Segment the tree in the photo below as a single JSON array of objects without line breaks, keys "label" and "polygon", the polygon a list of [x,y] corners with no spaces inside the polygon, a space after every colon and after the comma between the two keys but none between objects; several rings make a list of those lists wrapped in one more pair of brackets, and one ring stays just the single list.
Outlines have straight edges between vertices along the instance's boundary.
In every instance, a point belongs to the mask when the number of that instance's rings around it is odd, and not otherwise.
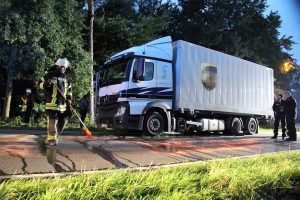
[{"label": "tree", "polygon": [[[93,63],[93,56],[94,52],[93,50],[94,46],[94,40],[93,42],[94,33],[93,35],[94,27],[93,29],[94,23],[94,0],[89,0],[88,5],[89,15],[90,23],[89,46],[91,58],[92,63]],[[91,82],[90,89],[90,104],[91,120],[93,124],[95,122],[94,97],[94,82],[93,77],[94,79],[94,73],[93,64],[92,65],[91,63],[90,74],[91,72],[90,78],[91,76],[90,84]]]},{"label": "tree", "polygon": [[26,31],[29,29],[29,20],[26,16],[26,10],[32,8],[32,1],[27,1],[26,6],[24,6],[24,1],[11,2],[13,3],[2,4],[1,9],[1,13],[0,26],[2,27],[0,30],[0,64],[6,71],[6,75],[7,79],[6,81],[5,102],[4,100],[2,119],[8,119],[10,112],[10,107],[12,91],[12,82],[14,78],[18,78],[22,73],[22,75],[31,74],[27,72],[34,61],[33,51],[30,38],[32,33]]},{"label": "tree", "polygon": [[106,0],[101,2],[101,9],[97,9],[94,14],[102,20],[95,19],[95,32],[94,40],[95,44],[94,55],[97,63],[103,63],[107,58],[120,51],[128,48],[132,46],[139,45],[167,34],[166,32],[168,21],[169,12],[171,12],[173,4],[162,0],[152,0],[148,1],[134,0]]},{"label": "tree", "polygon": [[12,88],[12,78],[17,77],[20,73],[24,76],[26,71],[30,75],[32,80],[36,80],[44,75],[45,71],[60,57],[67,57],[71,63],[71,67],[68,71],[68,75],[73,83],[75,102],[82,96],[89,87],[90,76],[89,69],[92,63],[88,52],[84,50],[84,42],[81,34],[84,27],[84,19],[83,2],[78,0],[67,0],[63,1],[55,0],[42,0],[38,1],[32,0],[22,0],[18,1],[13,1],[5,7],[0,7],[1,14],[0,23],[2,28],[0,30],[0,64],[7,70],[7,77],[5,105],[3,118],[8,118]]}]

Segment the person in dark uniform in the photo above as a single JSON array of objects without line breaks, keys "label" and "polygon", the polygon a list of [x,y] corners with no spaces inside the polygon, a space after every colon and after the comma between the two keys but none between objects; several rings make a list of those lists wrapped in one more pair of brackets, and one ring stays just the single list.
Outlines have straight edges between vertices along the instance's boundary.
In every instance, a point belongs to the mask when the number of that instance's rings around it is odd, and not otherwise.
[{"label": "person in dark uniform", "polygon": [[[88,93],[82,97],[80,101],[80,112],[81,120],[84,122],[85,119],[88,112],[89,112],[90,98],[90,93]],[[82,128],[83,127],[82,123],[80,123],[80,127]]]},{"label": "person in dark uniform", "polygon": [[286,122],[284,110],[283,99],[282,101],[283,95],[281,94],[279,94],[278,97],[277,101],[276,99],[272,107],[273,108],[275,120],[274,125],[274,136],[270,138],[272,139],[276,139],[278,135],[278,131],[279,123],[281,123],[282,133],[282,138],[283,140],[286,136],[285,131],[286,133],[286,127],[285,129]]},{"label": "person in dark uniform", "polygon": [[297,105],[296,101],[293,97],[289,91],[285,92],[283,97],[284,103],[283,101],[284,108],[284,112],[286,119],[288,134],[289,138],[287,138],[287,141],[296,141],[297,139],[295,123]]}]

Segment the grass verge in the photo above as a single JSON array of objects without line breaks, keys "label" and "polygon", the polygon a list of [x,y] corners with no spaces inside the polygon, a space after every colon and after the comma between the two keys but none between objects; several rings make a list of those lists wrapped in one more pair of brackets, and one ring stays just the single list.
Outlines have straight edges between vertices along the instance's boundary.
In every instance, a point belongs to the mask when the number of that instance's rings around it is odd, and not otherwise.
[{"label": "grass verge", "polygon": [[214,161],[200,162],[189,164],[182,164],[174,167],[170,167],[155,169],[150,169],[146,171],[137,171],[123,170],[85,175],[69,176],[62,178],[35,179],[23,180],[11,180],[4,182],[0,185],[0,199],[279,199],[283,198],[288,199],[299,199],[300,192],[299,188],[300,184],[300,152],[290,152],[288,153],[283,153],[244,159],[229,159]]},{"label": "grass verge", "polygon": [[[271,128],[260,128],[258,131],[258,133],[273,133],[273,130],[275,129]],[[280,128],[278,131],[279,135],[281,135],[282,131]],[[296,128],[296,131],[299,132],[300,132],[300,128]]]}]

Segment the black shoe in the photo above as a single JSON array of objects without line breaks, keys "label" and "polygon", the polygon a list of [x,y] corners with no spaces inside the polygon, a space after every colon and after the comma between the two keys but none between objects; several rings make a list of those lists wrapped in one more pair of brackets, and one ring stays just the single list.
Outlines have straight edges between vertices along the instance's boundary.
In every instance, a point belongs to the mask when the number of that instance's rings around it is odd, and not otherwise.
[{"label": "black shoe", "polygon": [[290,137],[285,140],[287,141],[296,141],[296,138],[292,138]]},{"label": "black shoe", "polygon": [[271,139],[277,139],[277,136],[272,136]]},{"label": "black shoe", "polygon": [[49,140],[48,143],[48,145],[52,146],[56,146],[57,145],[57,141],[55,140]]},{"label": "black shoe", "polygon": [[286,136],[285,134],[282,134],[282,139],[284,140]]}]

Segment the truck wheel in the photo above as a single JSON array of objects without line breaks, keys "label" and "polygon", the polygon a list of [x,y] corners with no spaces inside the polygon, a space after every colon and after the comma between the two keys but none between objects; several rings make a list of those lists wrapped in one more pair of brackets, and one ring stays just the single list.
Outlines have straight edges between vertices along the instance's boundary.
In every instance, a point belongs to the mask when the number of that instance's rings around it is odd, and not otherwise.
[{"label": "truck wheel", "polygon": [[246,121],[246,128],[245,133],[247,134],[251,134],[251,135],[256,133],[256,132],[258,128],[258,124],[255,118],[251,117],[252,118],[248,118]]},{"label": "truck wheel", "polygon": [[237,135],[241,135],[242,125],[242,123],[240,119],[238,118],[233,118],[230,124],[230,130],[232,134]]},{"label": "truck wheel", "polygon": [[147,133],[154,135],[160,135],[163,131],[165,127],[165,123],[163,118],[160,113],[156,112],[151,112],[153,113],[148,114],[145,119],[144,128]]}]

